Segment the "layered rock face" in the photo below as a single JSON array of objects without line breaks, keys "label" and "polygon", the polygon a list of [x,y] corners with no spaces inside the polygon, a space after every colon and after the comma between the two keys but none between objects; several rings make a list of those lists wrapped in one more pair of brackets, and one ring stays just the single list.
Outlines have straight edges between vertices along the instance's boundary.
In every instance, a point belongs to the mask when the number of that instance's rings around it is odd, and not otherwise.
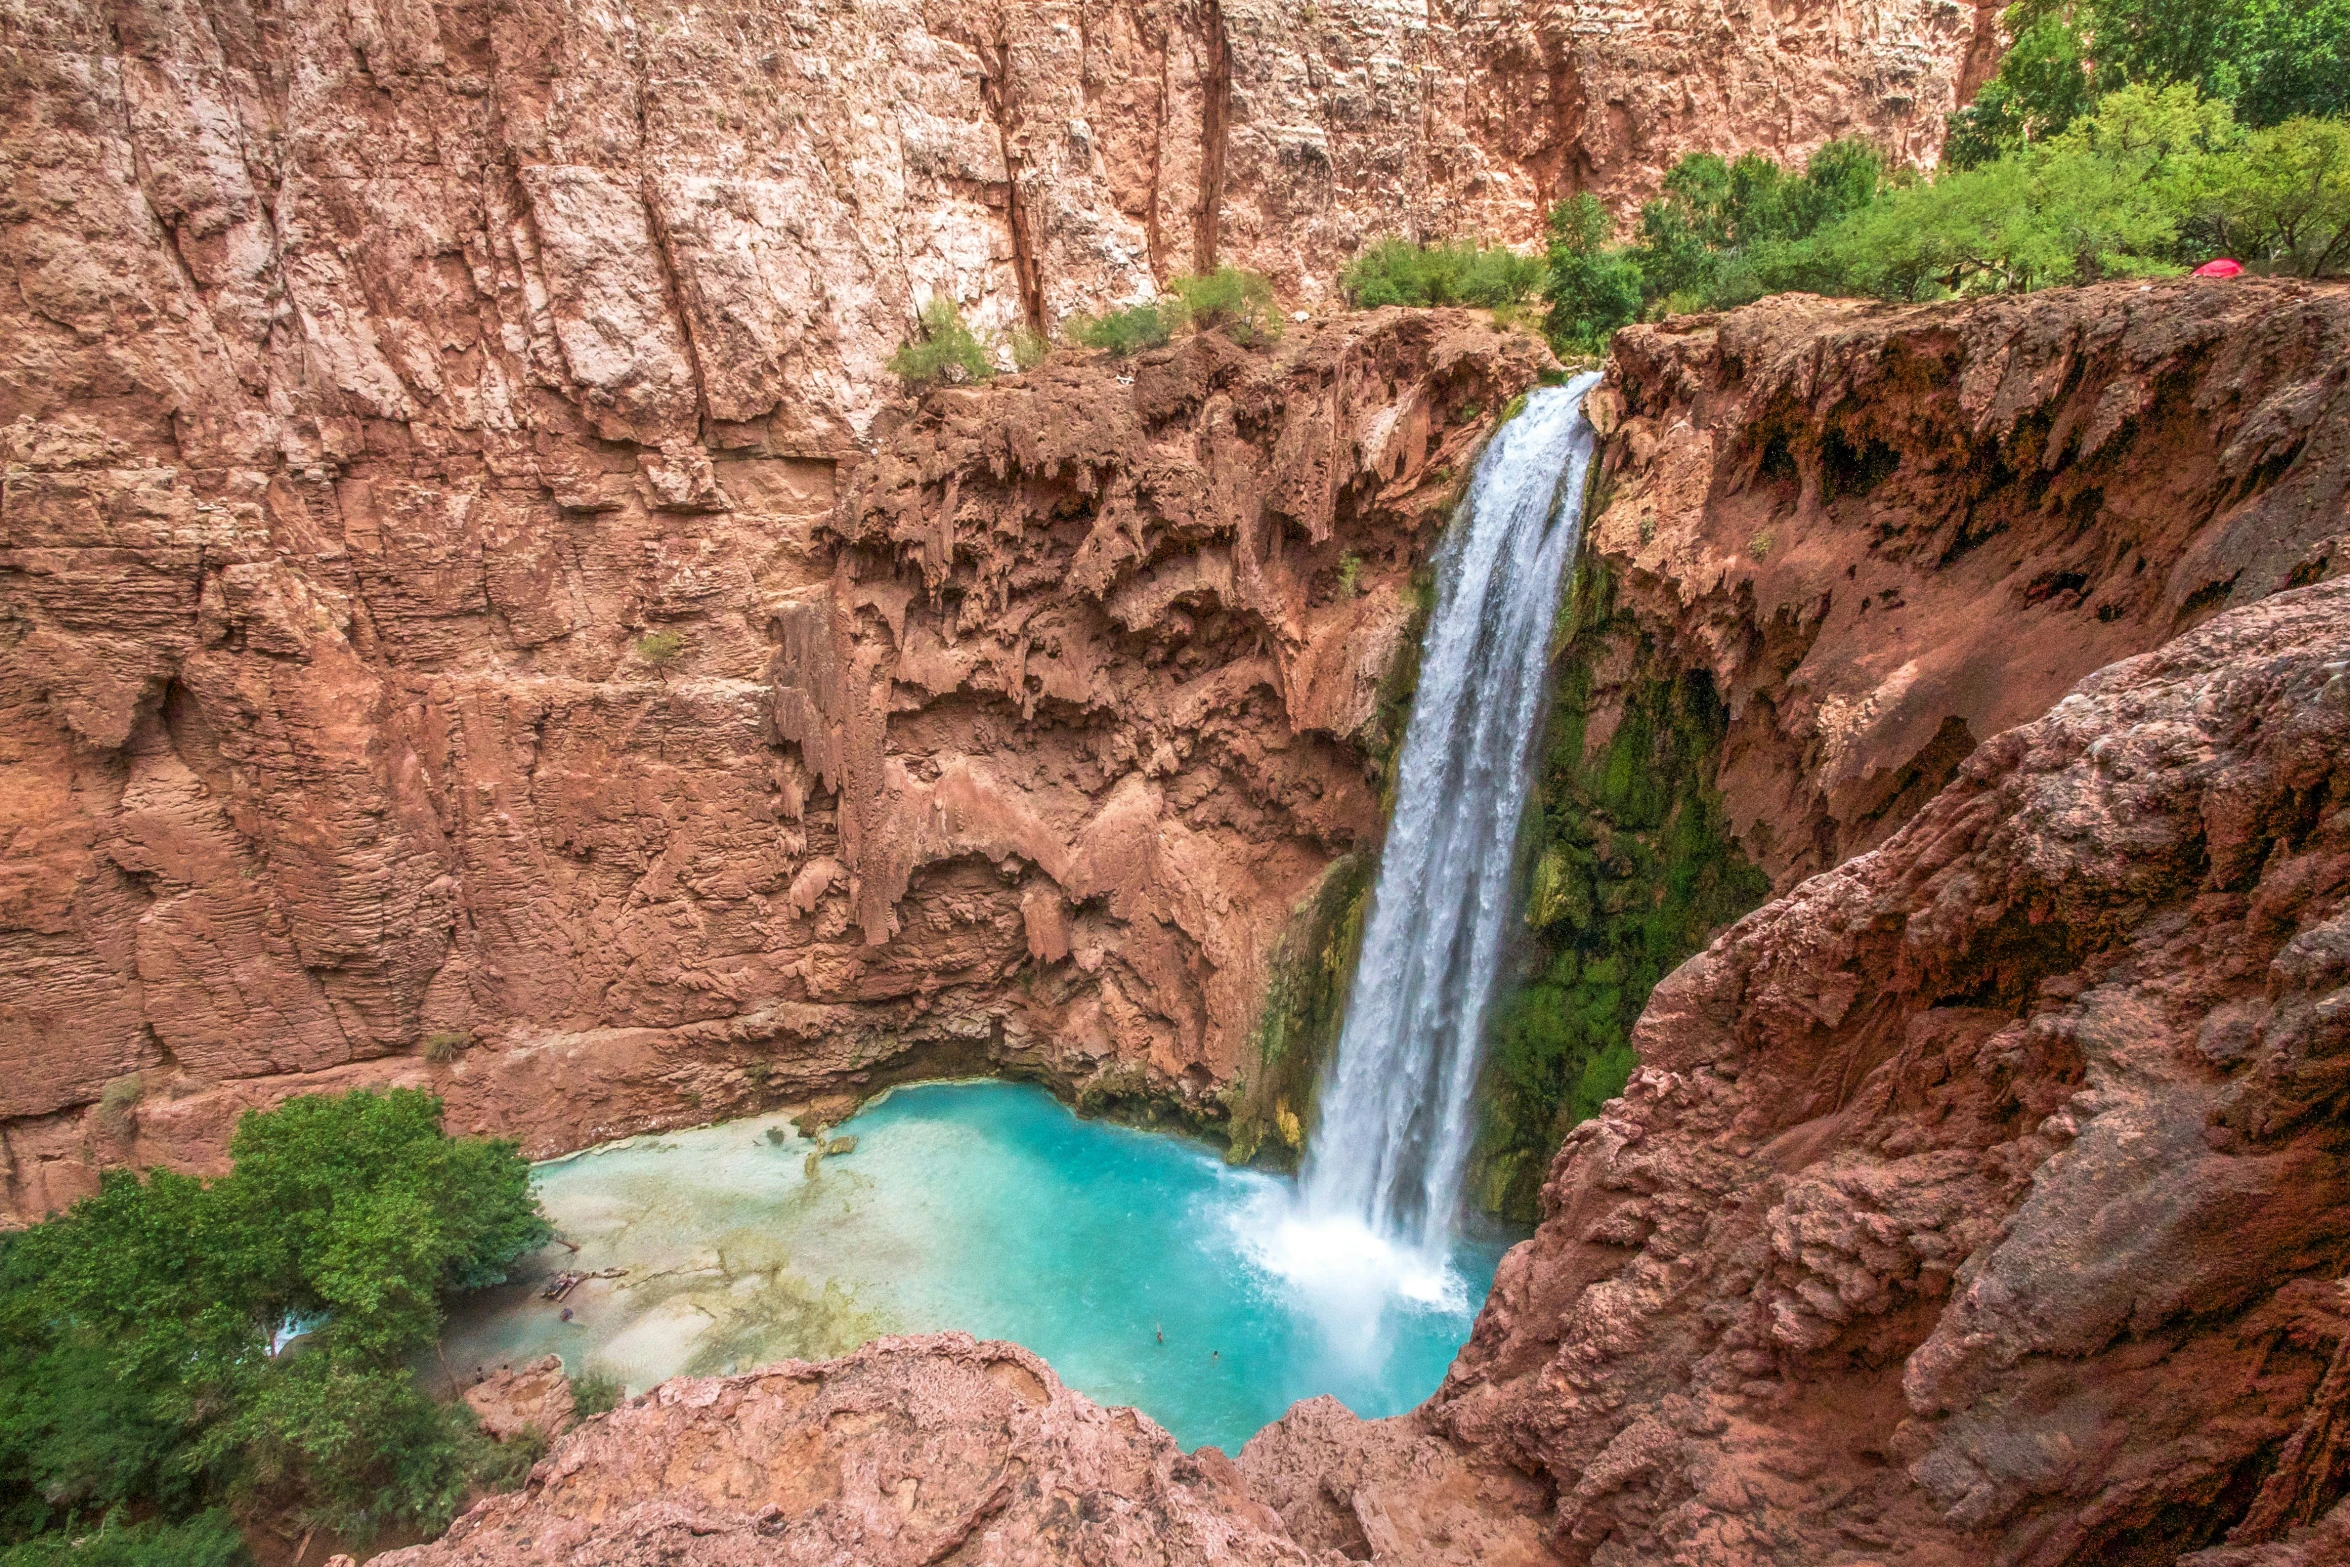
[{"label": "layered rock face", "polygon": [[521,1136],[533,1153],[905,1074],[995,1068],[1176,1102],[1209,1119],[1238,1066],[1266,947],[1325,863],[1378,825],[1360,739],[1405,625],[1408,573],[1473,446],[1548,355],[1477,320],[1391,312],[1249,352],[1205,336],[1123,366],[1074,361],[892,416],[839,494],[830,467],[769,456],[703,464],[701,511],[668,510],[651,481],[607,510],[566,512],[540,489],[373,456],[312,476],[122,468],[118,451],[51,431],[9,473],[14,638],[5,650],[12,789],[9,1141],[17,1211],[38,1212],[78,1193],[101,1160],[204,1162],[243,1107],[291,1092],[420,1081],[447,1095],[454,1125]]},{"label": "layered rock face", "polygon": [[[6,199],[0,353],[0,729],[9,771],[0,903],[0,1058],[11,1212],[43,1212],[109,1159],[201,1160],[255,1096],[385,1079],[388,1056],[495,1041],[542,1048],[418,1074],[451,1090],[461,1125],[522,1133],[537,1151],[743,1099],[742,1067],[804,1086],[863,1073],[920,1034],[994,1052],[1022,1005],[937,1008],[931,992],[994,983],[1024,950],[1088,976],[1044,1000],[1044,1030],[1204,1095],[1224,1075],[1261,916],[1370,825],[1355,756],[1303,736],[1349,715],[1396,626],[1393,583],[1344,616],[1319,613],[1338,554],[1390,559],[1422,502],[1370,497],[1458,458],[1414,421],[1508,398],[1523,357],[1430,374],[1429,341],[1322,350],[1296,389],[1193,358],[1136,384],[1019,407],[1038,443],[990,448],[963,404],[886,456],[887,355],[934,293],[995,331],[1152,293],[1171,273],[1236,259],[1311,305],[1361,239],[1384,230],[1534,238],[1544,201],[1580,187],[1630,202],[1688,147],[1801,149],[1850,130],[1927,157],[1984,16],[1937,0],[1835,10],[1220,4],[709,6],[262,7],[23,0],[0,47]],[[1225,551],[1232,580],[1140,584],[1157,552]],[[1143,845],[1152,821],[1205,811],[1227,838]],[[1038,537],[967,552],[946,540],[1018,517]],[[1099,987],[1103,921],[1144,937]],[[1030,750],[1027,735],[1083,714],[1074,748]],[[1145,888],[1089,917],[1110,875]],[[1089,552],[1065,528],[1080,513],[1105,530]],[[1076,590],[1049,614],[1032,603],[1066,574]],[[946,470],[985,457],[987,480],[958,486]]]},{"label": "layered rock face", "polygon": [[1185,1460],[1149,1421],[1092,1408],[1021,1351],[956,1338],[884,1341],[840,1362],[666,1385],[567,1437],[519,1494],[485,1502],[411,1565],[510,1560],[1562,1562],[1956,1567],[1963,1563],[2314,1567],[2339,1560],[2350,1479],[2339,1434],[2350,1413],[2350,1172],[2340,1117],[2350,1055],[2350,578],[2279,593],[2089,677],[2040,719],[1992,738],[1942,794],[1886,842],[1743,921],[1659,989],[1642,1024],[1634,1083],[1561,1152],[1537,1236],[1509,1254],[1470,1345],[1422,1412],[1366,1425],[1327,1399],[1299,1405],[1228,1464],[1210,1449]]},{"label": "layered rock face", "polygon": [[1424,1417],[1459,1441],[1547,1474],[1558,1488],[1557,1542],[1570,1561],[2167,1563],[2202,1546],[2278,1546],[2338,1503],[2349,1480],[2338,1446],[2350,1328],[2340,1276],[2350,1232],[2350,1172],[2340,1118],[2350,1024],[2350,579],[2278,593],[2083,681],[2044,717],[1988,740],[1935,800],[1886,842],[1743,921],[1657,989],[1637,1035],[1643,1063],[1625,1097],[1568,1139],[1544,1195],[1547,1220],[1505,1263],[1475,1335]]},{"label": "layered rock face", "polygon": [[2217,613],[2350,564],[2349,298],[2341,290],[2259,280],[2244,288],[2132,284],[1912,307],[1795,296],[1624,331],[1592,414],[1611,431],[1540,756],[1537,865],[1516,967],[1525,982],[1501,1009],[1477,1184],[1481,1200],[1531,1219],[1549,1155],[1598,1101],[1579,1082],[1591,1059],[1628,1069],[1637,1013],[1657,979],[1762,899],[1881,841],[1935,795],[1979,741],[2040,714],[2075,680]]},{"label": "layered rock face", "polygon": [[2350,383],[2350,297],[2339,288],[2257,280],[2242,287],[2116,284],[1997,300],[1902,308],[1789,295],[1732,313],[1625,330],[1598,410],[1621,420],[1607,456],[1587,557],[1605,573],[1633,631],[1598,655],[1603,698],[1588,731],[1595,747],[1610,733],[1606,688],[1701,674],[1728,716],[1715,774],[1731,832],[1781,891],[1881,841],[1937,792],[1978,742],[2040,714],[2084,674],[2157,645],[2205,617],[2350,567]]},{"label": "layered rock face", "polygon": [[[1097,0],[1036,4],[863,0],[829,6],[519,3],[464,9],[393,0],[365,8],[18,0],[8,50],[11,266],[22,278],[12,392],[30,412],[103,403],[154,446],[332,459],[366,437],[339,422],[379,420],[476,432],[460,449],[528,428],[632,442],[831,453],[863,429],[888,394],[882,367],[923,295],[950,293],[987,325],[1053,327],[1071,310],[1150,295],[1169,275],[1227,260],[1258,268],[1310,303],[1363,240],[1382,231],[1536,239],[1546,202],[1583,188],[1629,204],[1685,150],[1802,152],[1834,134],[1868,133],[1901,157],[1930,162],[1968,62],[1994,35],[1989,8],[1934,0],[1795,7],[1675,0],[1644,8],[1595,3],[1292,6],[1269,0]],[[598,456],[550,443],[531,454],[593,494]]]}]

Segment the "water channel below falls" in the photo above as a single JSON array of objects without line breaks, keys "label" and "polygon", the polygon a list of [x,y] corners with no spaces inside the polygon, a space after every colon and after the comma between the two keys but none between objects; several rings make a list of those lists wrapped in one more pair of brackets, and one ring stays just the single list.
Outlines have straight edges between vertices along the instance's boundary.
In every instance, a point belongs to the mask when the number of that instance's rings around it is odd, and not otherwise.
[{"label": "water channel below falls", "polygon": [[[628,1140],[537,1166],[536,1182],[550,1221],[579,1252],[550,1247],[506,1286],[465,1301],[451,1317],[444,1353],[458,1374],[556,1352],[571,1371],[602,1370],[639,1391],[670,1375],[715,1373],[790,1358],[825,1359],[881,1334],[956,1329],[1017,1342],[1045,1357],[1066,1382],[1104,1404],[1134,1404],[1190,1448],[1209,1442],[1231,1451],[1298,1399],[1329,1392],[1366,1418],[1408,1410],[1431,1393],[1474,1322],[1507,1237],[1461,1238],[1437,1261],[1298,1225],[1290,1180],[1228,1165],[1206,1144],[1078,1117],[1039,1087],[976,1081],[899,1089],[834,1130],[857,1146],[808,1166],[809,1143],[780,1114]],[[538,1281],[561,1268],[593,1273],[613,1267],[625,1275],[581,1283],[561,1305],[538,1299]]]}]

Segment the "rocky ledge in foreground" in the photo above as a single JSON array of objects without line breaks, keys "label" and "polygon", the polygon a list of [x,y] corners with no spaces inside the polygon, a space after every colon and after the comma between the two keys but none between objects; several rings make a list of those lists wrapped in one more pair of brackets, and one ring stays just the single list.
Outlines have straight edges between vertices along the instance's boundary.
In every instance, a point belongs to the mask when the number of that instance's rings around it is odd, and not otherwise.
[{"label": "rocky ledge in foreground", "polygon": [[949,1335],[882,1339],[822,1366],[793,1361],[743,1376],[674,1379],[570,1434],[535,1470],[526,1490],[477,1505],[438,1542],[377,1557],[383,1567],[465,1567],[533,1563],[677,1564],[681,1567],[854,1563],[867,1567],[920,1567],[924,1564],[1086,1562],[1108,1567],[1163,1563],[1302,1564],[1310,1561],[1271,1510],[1251,1499],[1231,1463],[1212,1447],[1187,1457],[1165,1431],[1128,1409],[1104,1409],[1066,1388],[1041,1359],[1015,1346]]},{"label": "rocky ledge in foreground", "polygon": [[2350,1479],[2339,1435],[2350,1408],[2350,1130],[2350,579],[2272,596],[2087,678],[2043,717],[1988,740],[1943,793],[1888,842],[1750,915],[1658,987],[1636,1036],[1643,1063],[1625,1096],[1570,1137],[1550,1175],[1541,1230],[1507,1257],[1473,1338],[1423,1417],[1471,1448],[1546,1476],[1558,1489],[1556,1540],[1570,1560],[1598,1563],[2167,1564],[2224,1542],[2222,1561],[2319,1560],[2291,1542],[2338,1504]]}]

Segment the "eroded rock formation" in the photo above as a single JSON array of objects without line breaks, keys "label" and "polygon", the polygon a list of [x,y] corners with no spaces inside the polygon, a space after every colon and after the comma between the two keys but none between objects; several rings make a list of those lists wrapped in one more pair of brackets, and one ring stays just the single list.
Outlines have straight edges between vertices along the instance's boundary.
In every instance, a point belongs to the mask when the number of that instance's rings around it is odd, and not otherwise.
[{"label": "eroded rock formation", "polygon": [[1592,413],[1611,429],[1542,752],[1534,884],[1517,967],[1525,982],[1501,1007],[1475,1186],[1481,1201],[1531,1220],[1549,1155],[1595,1104],[1584,1062],[1612,1058],[1619,1083],[1648,988],[1733,917],[1883,839],[1932,798],[1981,739],[2038,715],[2074,681],[2222,610],[2350,566],[2350,298],[2339,289],[2260,281],[2243,288],[2131,284],[1911,308],[1787,295],[1739,311],[1626,329]]},{"label": "eroded rock formation", "polygon": [[[1637,1034],[1643,1063],[1624,1097],[1571,1136],[1551,1174],[1538,1234],[1506,1258],[1474,1336],[1436,1396],[1401,1432],[1297,1412],[1250,1443],[1241,1467],[1265,1497],[1322,1530],[1342,1525],[1350,1475],[1397,1444],[1450,1439],[1452,1466],[1508,1461],[1554,1488],[1552,1546],[1569,1563],[2172,1564],[2332,1562],[2350,1476],[2338,1433],[2350,1413],[2349,1166],[2340,1113],[2350,1057],[2350,578],[2277,594],[2089,677],[2041,718],[1987,741],[1939,796],[1884,843],[1745,919],[1657,989]],[[1391,1467],[1383,1508],[1426,1506],[1433,1487]]]},{"label": "eroded rock formation", "polygon": [[1323,865],[1378,825],[1361,745],[1404,622],[1413,559],[1496,412],[1548,359],[1537,343],[1464,316],[1393,313],[1304,331],[1253,353],[1208,335],[1123,365],[1077,358],[889,417],[839,494],[830,464],[749,455],[702,465],[707,509],[677,509],[650,478],[594,511],[451,459],[359,454],[313,474],[128,467],[117,445],[62,425],[22,425],[8,484],[13,637],[0,654],[12,746],[8,1045],[23,1066],[0,1096],[20,1213],[75,1196],[101,1161],[204,1163],[243,1107],[291,1092],[422,1081],[448,1096],[454,1125],[520,1136],[534,1153],[901,1074],[995,1066],[1222,1114],[1216,1094],[1236,1074],[1266,947]]},{"label": "eroded rock formation", "polygon": [[[2037,716],[2086,673],[2156,646],[2202,618],[2350,567],[2350,296],[2337,287],[2261,280],[2237,288],[2119,283],[1998,300],[1902,307],[1789,295],[1719,317],[1693,316],[1621,333],[1601,416],[1618,415],[1589,548],[1636,631],[1598,655],[1603,687],[1702,672],[1728,711],[1717,774],[1730,829],[1781,890],[1880,841],[1934,796],[1978,742]],[[1603,746],[1611,717],[1604,699],[1587,738]]]},{"label": "eroded rock formation", "polygon": [[[1322,382],[1289,435],[1236,425],[1293,399],[1196,357],[1146,376],[1123,423],[1091,391],[1066,393],[1091,422],[987,457],[1047,466],[956,486],[954,441],[875,460],[891,491],[840,517],[841,476],[886,443],[887,359],[925,296],[951,294],[989,331],[1149,295],[1175,271],[1237,259],[1311,306],[1364,237],[1392,230],[1533,239],[1545,200],[1584,187],[1630,202],[1688,147],[1802,149],[1854,129],[1926,158],[1989,13],[1923,0],[1806,13],[1704,4],[1409,9],[1174,0],[1045,5],[334,6],[24,0],[0,45],[6,207],[0,297],[0,726],[8,769],[0,900],[0,1106],[12,1213],[38,1212],[85,1189],[98,1161],[204,1158],[248,1095],[383,1079],[388,1056],[529,1042],[445,1074],[465,1125],[520,1133],[537,1149],[738,1100],[740,1066],[805,1083],[864,1071],[919,1032],[996,1050],[1000,1009],[937,1019],[934,997],[1032,949],[1096,974],[1101,946],[1080,907],[1135,860],[1156,812],[1207,811],[1267,855],[1235,882],[1197,842],[1172,842],[1112,919],[1144,939],[1100,1004],[1197,1097],[1221,1083],[1261,911],[1369,824],[1342,740],[1297,738],[1355,709],[1396,617],[1392,582],[1341,616],[1277,571],[1181,585],[1106,547],[973,590],[950,544],[887,583],[869,575],[925,527],[976,531],[982,490],[1018,511],[1139,502],[1135,550],[1310,547],[1400,560],[1356,484],[1392,445],[1349,350],[1284,350]],[[1369,352],[1398,421],[1506,400],[1515,359],[1414,391],[1419,346]],[[1029,726],[1131,697],[1142,669],[1159,716],[1093,755],[1010,756]],[[1070,566],[1083,634],[1014,602]],[[1217,753],[1177,780],[1157,742],[1193,729]],[[982,601],[1004,615],[998,654],[961,647]],[[882,627],[920,639],[902,677],[874,660]],[[1459,443],[1408,455],[1382,486],[1458,459]],[[897,808],[971,811],[969,828],[899,818]],[[1058,903],[1031,878],[1050,837]],[[1080,844],[1077,796],[1102,818]]]},{"label": "eroded rock formation", "polygon": [[[1580,188],[1633,201],[1685,150],[1802,152],[1831,135],[1864,131],[1904,157],[1931,160],[1969,55],[1994,36],[1990,8],[1933,0],[1797,8],[1703,0],[1398,7],[1356,0],[1306,7],[1255,0],[863,0],[831,6],[515,3],[228,6],[197,0],[21,0],[7,42],[10,334],[20,334],[10,392],[30,412],[98,404],[191,464],[205,451],[332,458],[364,438],[352,419],[487,432],[552,426],[647,448],[772,444],[799,455],[839,451],[887,399],[883,362],[926,294],[953,294],[987,327],[1052,326],[1072,310],[1150,295],[1171,274],[1230,260],[1258,268],[1310,303],[1364,239],[1383,230],[1536,239],[1544,202]],[[534,455],[590,495],[608,456],[556,440]]]},{"label": "eroded rock formation", "polygon": [[736,1377],[673,1380],[580,1428],[539,1464],[526,1491],[491,1499],[460,1520],[442,1541],[377,1557],[387,1567],[579,1563],[784,1567],[851,1562],[877,1567],[1078,1562],[1124,1567],[1194,1562],[1299,1567],[1310,1560],[1212,1447],[1187,1456],[1164,1431],[1127,1409],[1104,1410],[1063,1386],[1042,1360],[1015,1346],[952,1335],[878,1340],[848,1357],[816,1366],[794,1361]]},{"label": "eroded rock formation", "polygon": [[1987,741],[1948,788],[1887,842],[1746,919],[1657,990],[1637,1035],[1643,1062],[1625,1098],[1569,1138],[1545,1194],[1546,1223],[1506,1260],[1479,1327],[1428,1413],[1441,1430],[1551,1475],[1569,1559],[2076,1563],[2162,1560],[2221,1539],[2254,1545],[2314,1520],[2350,1481],[2328,1432],[2343,1417],[2341,1252],[2350,1239],[2350,1175],[2339,1112],[2350,1067],[2350,579],[2278,594],[2084,680],[2044,717]]}]

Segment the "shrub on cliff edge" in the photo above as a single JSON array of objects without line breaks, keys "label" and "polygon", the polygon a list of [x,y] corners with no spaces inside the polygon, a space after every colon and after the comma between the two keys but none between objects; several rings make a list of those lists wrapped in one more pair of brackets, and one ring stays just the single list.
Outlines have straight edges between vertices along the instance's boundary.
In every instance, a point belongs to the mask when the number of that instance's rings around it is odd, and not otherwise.
[{"label": "shrub on cliff edge", "polygon": [[1136,352],[1165,345],[1184,322],[1185,313],[1180,300],[1164,298],[1097,315],[1072,316],[1063,328],[1072,341],[1083,347],[1106,351],[1115,357],[1127,357]]},{"label": "shrub on cliff edge", "polygon": [[1243,346],[1282,335],[1282,323],[1269,280],[1258,274],[1227,265],[1207,274],[1178,276],[1169,280],[1167,291],[1180,301],[1187,318],[1196,331],[1219,330]]},{"label": "shrub on cliff edge", "polygon": [[888,362],[889,369],[911,389],[918,390],[944,383],[974,383],[993,377],[996,369],[985,346],[964,321],[954,299],[936,294],[920,308],[917,337],[895,350]]},{"label": "shrub on cliff edge", "polygon": [[1625,253],[1605,246],[1615,224],[1596,198],[1585,192],[1555,205],[1549,215],[1548,277],[1543,291],[1551,304],[1544,329],[1561,355],[1604,354],[1614,332],[1637,317],[1643,297],[1640,267]]},{"label": "shrub on cliff edge", "polygon": [[1281,335],[1282,326],[1270,283],[1260,275],[1227,266],[1205,275],[1182,275],[1169,279],[1160,298],[1105,313],[1072,315],[1062,328],[1072,342],[1120,357],[1165,345],[1187,325],[1196,331],[1221,331],[1243,346]]},{"label": "shrub on cliff edge", "polygon": [[1520,303],[1541,290],[1545,275],[1543,260],[1502,247],[1461,240],[1419,245],[1389,235],[1370,242],[1341,273],[1338,286],[1351,305],[1364,310],[1389,306],[1436,307],[1458,305],[1500,309]]}]

